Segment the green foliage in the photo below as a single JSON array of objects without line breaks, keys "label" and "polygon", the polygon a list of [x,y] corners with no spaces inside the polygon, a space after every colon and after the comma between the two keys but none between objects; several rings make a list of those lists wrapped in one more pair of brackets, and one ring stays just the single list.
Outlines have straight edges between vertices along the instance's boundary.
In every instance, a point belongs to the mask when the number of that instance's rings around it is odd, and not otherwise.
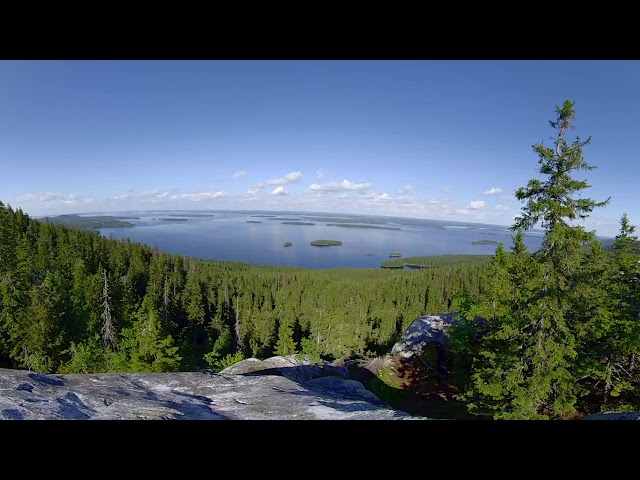
[{"label": "green foliage", "polygon": [[415,265],[425,267],[435,267],[471,264],[481,264],[488,263],[491,259],[491,255],[441,255],[437,256],[423,256],[409,257],[401,259],[384,260],[381,265],[383,267],[402,267],[406,265]]},{"label": "green foliage", "polygon": [[404,397],[404,393],[401,388],[394,384],[390,377],[391,369],[385,368],[378,372],[375,378],[368,382],[367,386],[369,390],[382,400],[388,403],[392,403]]},{"label": "green foliage", "polygon": [[312,246],[337,246],[342,245],[342,241],[332,240],[324,240],[320,239],[322,240],[317,240],[310,242],[311,247]]},{"label": "green foliage", "polygon": [[245,359],[242,352],[230,353],[221,358],[220,356],[216,354],[212,351],[207,354],[205,354],[204,358],[214,372],[219,372]]},{"label": "green foliage", "polygon": [[301,353],[297,356],[301,359],[308,358],[312,364],[316,364],[323,365],[321,355],[321,350],[319,344],[311,338],[303,338],[301,341]]},{"label": "green foliage", "polygon": [[78,344],[72,342],[70,347],[65,353],[71,354],[71,359],[59,369],[60,373],[99,373],[106,371],[105,350],[100,343],[100,338],[97,334],[86,341]]},{"label": "green foliage", "polygon": [[292,355],[297,353],[297,348],[295,343],[293,339],[293,331],[291,325],[284,323],[280,327],[278,335],[278,339],[275,351],[276,355],[283,356]]},{"label": "green foliage", "polygon": [[136,319],[130,328],[123,329],[123,350],[128,354],[132,371],[152,372],[179,371],[181,357],[178,353],[178,347],[174,345],[174,339],[164,331],[160,321],[160,316],[151,303],[150,297],[146,296],[142,305],[136,315]]},{"label": "green foliage", "polygon": [[[539,157],[540,173],[545,180],[531,179],[526,187],[518,189],[515,196],[526,203],[512,228],[516,232],[512,255],[507,255],[500,244],[492,263],[487,290],[477,303],[464,311],[466,331],[457,333],[457,348],[472,353],[471,374],[467,396],[470,412],[490,415],[499,419],[535,419],[558,418],[575,413],[577,398],[585,393],[577,380],[595,367],[593,349],[588,345],[596,332],[603,336],[603,325],[608,324],[609,313],[605,289],[600,281],[605,263],[602,249],[592,232],[587,232],[580,226],[571,226],[572,221],[585,219],[594,208],[605,206],[609,200],[598,202],[575,195],[590,186],[585,182],[573,179],[570,174],[577,170],[590,170],[594,168],[584,161],[581,149],[591,141],[580,142],[579,136],[570,146],[563,136],[574,118],[573,103],[567,101],[556,109],[557,120],[549,123],[557,132],[554,149],[541,144],[532,146]],[[539,224],[546,230],[542,248],[530,256],[526,251],[521,233]],[[476,316],[486,320],[482,334],[475,342],[469,341],[470,324]]]},{"label": "green foliage", "polygon": [[42,221],[65,226],[72,228],[91,229],[111,228],[134,227],[133,223],[124,221],[112,216],[97,216],[91,217],[70,214],[53,217],[46,217],[42,219]]}]

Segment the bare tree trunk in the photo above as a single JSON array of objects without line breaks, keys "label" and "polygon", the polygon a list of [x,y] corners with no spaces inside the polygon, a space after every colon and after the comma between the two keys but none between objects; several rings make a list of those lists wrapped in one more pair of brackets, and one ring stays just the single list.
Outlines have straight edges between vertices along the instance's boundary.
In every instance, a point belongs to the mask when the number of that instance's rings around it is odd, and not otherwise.
[{"label": "bare tree trunk", "polygon": [[243,347],[242,343],[240,327],[241,327],[240,310],[239,300],[238,299],[235,311],[235,317],[234,334],[235,332],[234,341],[234,352],[240,351]]},{"label": "bare tree trunk", "polygon": [[113,347],[116,343],[117,338],[116,327],[116,321],[112,314],[110,302],[110,294],[106,269],[103,269],[103,276],[104,280],[103,289],[103,304],[102,302],[103,310],[101,317],[103,321],[101,332],[102,340],[105,346],[109,346]]},{"label": "bare tree trunk", "polygon": [[163,309],[162,313],[163,319],[165,326],[168,324],[169,310],[168,312],[169,302],[169,286],[167,276],[165,276],[164,286],[163,303]]}]

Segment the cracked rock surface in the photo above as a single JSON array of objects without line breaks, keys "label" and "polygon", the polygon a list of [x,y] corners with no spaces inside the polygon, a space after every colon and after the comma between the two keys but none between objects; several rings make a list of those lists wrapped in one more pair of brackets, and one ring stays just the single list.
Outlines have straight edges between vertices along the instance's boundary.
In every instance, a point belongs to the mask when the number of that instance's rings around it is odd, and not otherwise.
[{"label": "cracked rock surface", "polygon": [[292,420],[307,419],[423,419],[391,408],[357,382],[348,378],[348,371],[343,367],[318,366],[291,357],[275,357],[264,361],[252,359],[246,360],[218,374],[205,372],[78,374],[43,374],[21,370],[0,369],[0,419],[120,419],[124,420],[155,419],[265,420],[270,419]]}]

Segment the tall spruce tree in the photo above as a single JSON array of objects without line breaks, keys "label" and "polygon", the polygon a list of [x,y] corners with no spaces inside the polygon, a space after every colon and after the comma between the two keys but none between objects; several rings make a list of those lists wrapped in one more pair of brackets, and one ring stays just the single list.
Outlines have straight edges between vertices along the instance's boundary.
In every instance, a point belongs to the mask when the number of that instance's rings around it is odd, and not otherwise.
[{"label": "tall spruce tree", "polygon": [[577,382],[578,369],[575,362],[583,335],[590,329],[585,326],[597,321],[591,315],[596,306],[590,310],[575,308],[580,298],[576,293],[589,279],[584,276],[585,245],[597,250],[595,232],[586,232],[582,226],[571,225],[573,221],[586,219],[594,208],[605,206],[610,200],[599,202],[576,195],[589,186],[586,181],[572,178],[573,172],[594,169],[583,159],[582,150],[592,140],[581,141],[578,136],[570,145],[564,137],[575,117],[574,103],[567,100],[556,109],[557,119],[549,123],[556,131],[553,148],[540,144],[532,145],[538,156],[542,180],[531,179],[527,186],[516,190],[516,198],[526,203],[511,229],[520,233],[540,225],[546,233],[540,250],[529,256],[522,255],[522,247],[515,246],[513,256],[504,268],[508,274],[505,286],[504,276],[496,279],[492,292],[494,298],[487,300],[503,308],[492,307],[493,317],[489,320],[487,333],[480,342],[478,358],[473,367],[470,410],[506,419],[538,419],[557,418],[574,413],[576,401],[581,389]]}]

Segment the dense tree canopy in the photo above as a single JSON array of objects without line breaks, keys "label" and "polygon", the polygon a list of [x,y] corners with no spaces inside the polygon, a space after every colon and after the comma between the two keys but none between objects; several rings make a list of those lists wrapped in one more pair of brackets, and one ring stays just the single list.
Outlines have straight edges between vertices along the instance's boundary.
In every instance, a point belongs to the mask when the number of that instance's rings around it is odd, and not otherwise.
[{"label": "dense tree canopy", "polygon": [[[580,192],[589,187],[586,181],[573,178],[576,172],[594,169],[583,159],[582,150],[591,140],[581,141],[578,136],[570,145],[564,137],[575,117],[573,102],[566,101],[556,109],[557,119],[549,123],[556,131],[553,148],[540,144],[532,146],[538,156],[542,180],[534,179],[516,192],[516,197],[525,203],[512,228],[515,232],[513,253],[506,254],[500,245],[490,267],[486,294],[466,304],[463,312],[466,319],[456,337],[465,331],[467,343],[458,344],[458,349],[471,359],[467,397],[471,412],[507,419],[533,419],[562,418],[575,414],[579,398],[586,395],[600,398],[605,404],[609,393],[638,390],[638,374],[634,370],[638,347],[637,265],[639,260],[634,251],[633,229],[623,216],[621,235],[616,239],[613,258],[608,257],[595,235],[574,222],[585,219],[595,208],[606,206],[610,199],[600,202],[580,196]],[[522,240],[522,232],[539,225],[546,231],[541,248],[532,254],[527,253]],[[485,320],[480,326],[476,320],[479,316]]]},{"label": "dense tree canopy", "polygon": [[21,212],[0,205],[0,361],[6,366],[52,372],[156,371],[185,370],[224,365],[225,358],[260,357],[302,351],[329,359],[354,355],[386,353],[401,332],[420,314],[444,312],[456,307],[458,294],[480,294],[479,275],[486,266],[465,263],[417,271],[344,269],[314,270],[299,268],[261,266],[219,261],[204,261],[163,253],[143,245],[102,237],[96,233],[33,220]]}]

